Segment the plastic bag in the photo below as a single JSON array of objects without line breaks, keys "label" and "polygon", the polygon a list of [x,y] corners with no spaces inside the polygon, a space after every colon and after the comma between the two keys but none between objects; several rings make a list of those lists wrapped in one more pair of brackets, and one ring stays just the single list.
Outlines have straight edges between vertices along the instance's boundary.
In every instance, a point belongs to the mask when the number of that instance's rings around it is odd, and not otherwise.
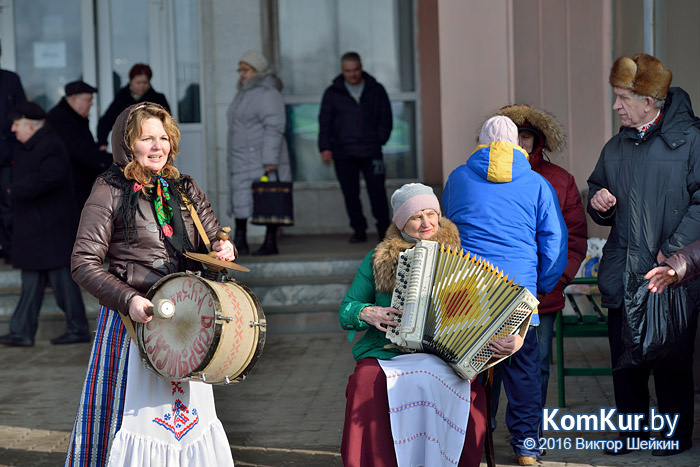
[{"label": "plastic bag", "polygon": [[666,287],[662,293],[652,293],[647,287],[649,280],[644,278],[644,273],[627,273],[625,281],[624,313],[622,334],[625,350],[619,359],[615,369],[642,367],[649,368],[658,367],[683,369],[691,366],[693,354],[695,325],[693,317],[694,307],[689,306],[688,292],[685,286],[677,287]]},{"label": "plastic bag", "polygon": [[602,251],[606,241],[604,238],[592,237],[587,239],[587,253],[579,268],[575,277],[597,277],[599,265],[602,255]]}]

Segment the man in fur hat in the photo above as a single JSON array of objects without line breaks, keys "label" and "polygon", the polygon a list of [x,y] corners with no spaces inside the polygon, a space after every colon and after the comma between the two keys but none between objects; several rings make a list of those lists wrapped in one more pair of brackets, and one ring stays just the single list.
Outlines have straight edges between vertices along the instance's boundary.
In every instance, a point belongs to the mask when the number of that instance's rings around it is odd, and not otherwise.
[{"label": "man in fur hat", "polygon": [[[700,132],[694,125],[696,121],[688,94],[681,88],[669,88],[673,76],[656,57],[639,53],[632,57],[620,57],[613,64],[609,79],[616,98],[613,108],[618,113],[622,126],[618,134],[608,141],[588,182],[589,188],[588,212],[596,223],[611,227],[599,269],[598,282],[602,297],[602,305],[609,309],[608,320],[615,398],[618,414],[649,414],[649,375],[653,369],[659,412],[672,417],[678,413],[677,429],[667,440],[677,441],[678,449],[656,449],[651,452],[656,456],[674,455],[691,448],[694,417],[694,400],[692,366],[692,349],[688,349],[688,360],[664,362],[652,367],[622,367],[618,364],[626,349],[624,334],[627,292],[632,296],[638,288],[630,281],[700,237]],[[697,318],[696,301],[697,283],[688,284],[690,325],[694,335]],[[648,431],[623,433],[626,437],[649,438]],[[622,450],[605,452],[618,455],[630,452],[626,445]],[[650,419],[642,420],[641,426],[650,425]]]}]

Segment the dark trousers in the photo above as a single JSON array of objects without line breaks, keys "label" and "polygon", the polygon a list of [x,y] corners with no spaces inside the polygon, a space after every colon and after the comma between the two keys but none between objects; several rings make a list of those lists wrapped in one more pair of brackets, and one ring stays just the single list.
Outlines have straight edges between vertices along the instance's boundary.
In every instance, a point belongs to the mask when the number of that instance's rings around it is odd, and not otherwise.
[{"label": "dark trousers", "polygon": [[66,315],[68,333],[85,334],[89,332],[87,319],[81,293],[78,285],[73,281],[68,266],[50,270],[21,270],[21,296],[17,307],[14,312],[10,322],[10,332],[34,339],[38,324],[38,317],[43,300],[47,281],[52,286],[57,304],[63,310]]},{"label": "dark trousers", "polygon": [[11,182],[11,167],[0,167],[0,245],[1,245],[7,262],[10,263],[12,226],[12,207],[10,197],[7,192],[7,190]]},{"label": "dark trousers", "polygon": [[[672,439],[690,440],[693,432],[694,416],[694,393],[692,367],[692,363],[687,369],[650,368],[629,368],[613,370],[613,381],[616,406],[619,413],[625,413],[630,414],[639,413],[647,415],[641,426],[650,423],[648,419],[649,409],[649,390],[648,383],[651,371],[653,369],[656,394],[658,401],[658,412],[665,414],[679,414],[678,426]],[[608,334],[611,352],[611,362],[614,369],[625,348],[622,334],[624,308],[608,309]],[[628,436],[648,437],[650,433],[627,433]],[[687,350],[692,353],[692,348]]]},{"label": "dark trousers", "polygon": [[[496,374],[500,375],[508,399],[505,412],[505,421],[511,436],[510,443],[516,456],[540,457],[541,452],[537,447],[526,446],[524,440],[528,438],[537,439],[542,419],[541,386],[538,339],[536,330],[531,326],[528,330],[520,350],[497,365],[494,369],[494,390],[496,386]],[[498,406],[497,401],[492,407],[494,417]],[[500,392],[500,384],[495,400],[492,393],[492,401],[496,400]]]},{"label": "dark trousers", "polygon": [[334,160],[335,171],[343,193],[347,213],[350,220],[350,226],[356,232],[365,232],[367,228],[367,223],[362,211],[362,207],[360,199],[360,172],[365,180],[370,201],[372,213],[375,219],[378,233],[382,238],[390,224],[389,208],[385,188],[385,166],[382,158],[348,158],[346,159]]}]

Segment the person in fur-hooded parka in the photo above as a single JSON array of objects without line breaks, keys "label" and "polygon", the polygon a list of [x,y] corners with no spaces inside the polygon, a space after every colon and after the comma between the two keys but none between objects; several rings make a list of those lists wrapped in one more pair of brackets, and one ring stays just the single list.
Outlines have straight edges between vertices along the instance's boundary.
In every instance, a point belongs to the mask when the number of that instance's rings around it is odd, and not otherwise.
[{"label": "person in fur-hooded parka", "polygon": [[546,404],[547,391],[552,357],[552,340],[556,312],[563,309],[565,303],[563,289],[575,276],[587,252],[587,227],[585,213],[575,178],[563,168],[551,162],[545,150],[551,152],[559,152],[566,147],[566,137],[561,126],[552,115],[540,109],[527,105],[521,104],[507,106],[500,109],[497,114],[509,117],[518,127],[519,145],[529,153],[529,161],[532,169],[544,177],[554,188],[568,232],[568,264],[553,291],[538,296],[540,303],[538,309],[541,324],[537,328],[539,345],[542,389],[542,405]]}]

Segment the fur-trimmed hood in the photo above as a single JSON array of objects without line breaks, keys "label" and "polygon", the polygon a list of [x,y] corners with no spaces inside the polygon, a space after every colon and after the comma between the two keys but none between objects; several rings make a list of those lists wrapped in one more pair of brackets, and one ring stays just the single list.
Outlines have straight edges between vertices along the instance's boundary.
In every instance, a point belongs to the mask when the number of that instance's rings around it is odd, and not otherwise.
[{"label": "fur-trimmed hood", "polygon": [[[397,265],[400,253],[408,249],[413,248],[416,244],[405,240],[395,224],[391,224],[383,240],[375,249],[372,260],[372,266],[374,275],[376,291],[391,294],[394,289]],[[443,217],[439,220],[440,229],[434,240],[446,246],[457,248],[461,247],[459,232],[455,224]]]},{"label": "fur-trimmed hood", "polygon": [[501,108],[495,115],[502,115],[510,118],[521,130],[521,127],[531,127],[538,131],[545,139],[545,147],[548,151],[555,152],[563,150],[566,145],[566,137],[562,125],[556,120],[554,116],[540,109],[524,104],[517,104]]}]

